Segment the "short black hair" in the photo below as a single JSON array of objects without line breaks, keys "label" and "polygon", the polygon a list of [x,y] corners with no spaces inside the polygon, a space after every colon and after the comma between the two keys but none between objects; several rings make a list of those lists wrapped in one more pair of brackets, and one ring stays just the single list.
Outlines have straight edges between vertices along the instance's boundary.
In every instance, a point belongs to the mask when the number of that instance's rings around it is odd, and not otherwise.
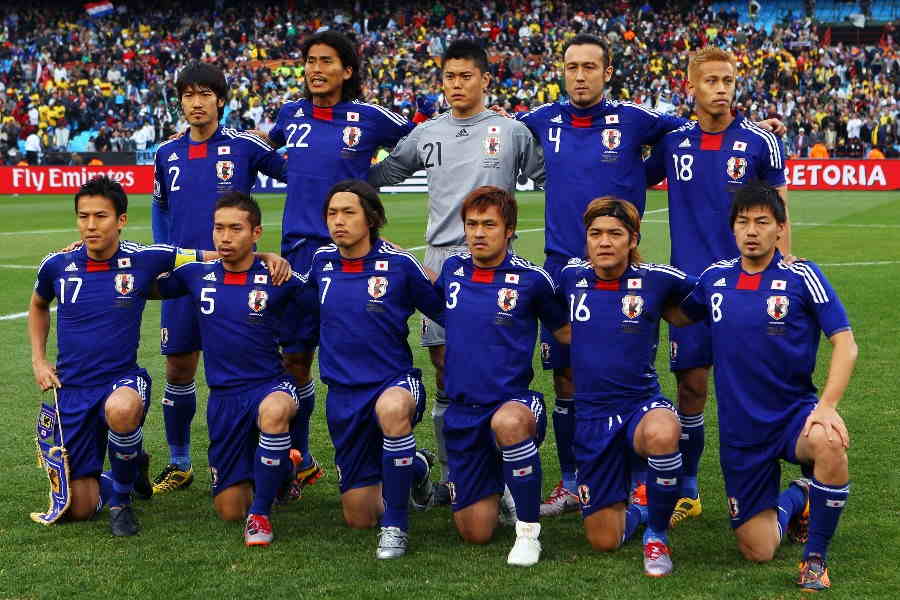
[{"label": "short black hair", "polygon": [[127,212],[128,201],[127,196],[121,184],[105,175],[101,175],[90,180],[81,186],[74,197],[75,210],[77,214],[78,209],[79,199],[84,196],[101,196],[107,198],[113,203],[117,217]]},{"label": "short black hair", "polygon": [[478,69],[483,73],[488,73],[488,60],[487,55],[483,47],[473,40],[469,39],[457,39],[448,46],[443,55],[441,65],[446,65],[447,60],[458,59],[469,59],[473,61]]},{"label": "short black hair", "polygon": [[248,220],[252,228],[257,227],[261,225],[261,210],[256,200],[251,196],[242,192],[234,191],[223,194],[217,201],[215,207],[215,212],[222,208],[228,208],[235,207],[248,213]]},{"label": "short black hair", "polygon": [[604,40],[599,37],[589,34],[582,34],[577,35],[565,44],[563,51],[563,57],[570,46],[581,45],[595,45],[599,47],[603,50],[604,69],[612,64],[612,56],[609,44]]},{"label": "short black hair", "polygon": [[787,220],[787,214],[785,204],[776,188],[760,180],[751,180],[739,188],[734,194],[730,216],[730,225],[732,229],[738,216],[742,213],[757,207],[770,209],[777,223],[784,224]]},{"label": "short black hair", "polygon": [[[190,63],[179,72],[176,82],[176,86],[179,102],[186,89],[193,86],[211,89],[217,98],[227,102],[229,90],[228,84],[223,71],[216,66],[198,61]],[[218,108],[218,117],[221,121],[224,114],[224,105]]]},{"label": "short black hair", "polygon": [[355,194],[359,199],[362,208],[369,224],[370,240],[373,244],[378,237],[380,229],[387,223],[384,207],[376,189],[368,183],[361,180],[347,179],[336,183],[329,191],[323,207],[323,218],[327,219],[327,215],[331,200],[337,193],[348,192]]},{"label": "short black hair", "polygon": [[[315,34],[305,39],[301,47],[301,53],[305,61],[312,46],[319,44],[327,45],[336,51],[342,66],[351,68],[352,73],[349,79],[343,82],[341,96],[341,102],[347,102],[360,99],[363,95],[361,70],[359,57],[354,45],[348,37],[336,31],[328,30]],[[305,99],[311,99],[312,95],[307,86],[305,86],[304,95]]]}]

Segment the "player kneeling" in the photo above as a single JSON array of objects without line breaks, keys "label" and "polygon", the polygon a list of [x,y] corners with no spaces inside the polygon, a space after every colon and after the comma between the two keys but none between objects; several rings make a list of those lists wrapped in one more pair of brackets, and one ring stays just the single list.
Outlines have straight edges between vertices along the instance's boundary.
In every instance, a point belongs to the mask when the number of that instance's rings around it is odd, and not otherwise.
[{"label": "player kneeling", "polygon": [[[107,502],[110,506],[110,527],[114,536],[129,536],[138,533],[138,524],[131,506],[131,490],[148,499],[153,492],[147,474],[149,459],[143,451],[142,427],[149,402],[151,381],[147,372],[136,364],[142,314],[157,276],[196,256],[196,251],[182,251],[170,246],[145,246],[119,239],[127,220],[127,197],[121,185],[104,176],[96,178],[83,185],[75,195],[75,210],[82,244],[47,256],[40,265],[28,317],[34,375],[40,389],[58,388],[54,407],[45,405],[38,423],[38,433],[45,449],[44,461],[51,479],[51,508],[45,513],[35,513],[31,518],[48,525],[64,515],[71,520],[86,520],[94,516]],[[55,367],[46,358],[46,344],[50,326],[50,303],[55,299],[58,305],[57,322],[58,357]],[[107,447],[111,470],[101,474]]]},{"label": "player kneeling", "polygon": [[563,308],[555,298],[555,285],[545,270],[514,254],[508,247],[516,228],[517,208],[513,195],[496,187],[486,186],[475,189],[465,198],[461,212],[469,252],[447,257],[436,285],[445,300],[446,356],[445,386],[450,402],[443,422],[449,462],[451,502],[457,529],[468,543],[487,544],[498,521],[499,500],[505,484],[510,491],[517,510],[516,541],[506,560],[510,565],[529,566],[537,563],[541,553],[539,514],[542,474],[538,448],[544,437],[547,419],[542,394],[528,389],[533,376],[532,359],[539,318],[550,331],[568,330]]},{"label": "player kneeling", "polygon": [[[570,310],[572,363],[576,405],[575,448],[579,492],[586,535],[594,550],[614,551],[644,523],[644,568],[647,576],[667,576],[673,569],[666,532],[678,495],[682,458],[678,446],[681,428],[672,404],[662,394],[654,367],[660,320],[665,308],[678,303],[693,287],[696,279],[668,265],[642,264],[637,248],[640,236],[640,218],[637,209],[629,202],[607,196],[591,201],[584,215],[588,261],[573,260],[560,272],[560,293]],[[641,488],[629,506],[629,455],[631,451],[647,461],[646,494]]]},{"label": "player kneeling", "polygon": [[328,389],[326,408],[328,426],[334,444],[344,519],[351,528],[372,528],[381,522],[376,558],[389,559],[404,556],[409,545],[408,503],[423,510],[431,502],[432,487],[429,478],[431,458],[426,451],[417,451],[413,428],[421,419],[425,406],[425,392],[419,369],[413,368],[412,355],[408,342],[408,319],[417,308],[431,318],[441,318],[442,302],[416,257],[379,238],[379,230],[386,222],[384,208],[374,187],[363,181],[347,180],[337,183],[328,193],[323,212],[333,243],[319,248],[313,255],[307,285],[317,292],[320,317],[320,374]]},{"label": "player kneeling", "polygon": [[276,493],[294,474],[294,464],[290,457],[291,441],[289,427],[299,407],[295,380],[283,369],[279,351],[278,320],[288,315],[298,317],[308,311],[301,297],[304,289],[301,278],[295,273],[282,285],[275,287],[265,265],[252,251],[262,233],[260,209],[255,200],[241,192],[228,192],[217,201],[214,216],[213,240],[220,260],[183,265],[158,281],[159,292],[165,299],[188,295],[197,314],[202,342],[207,382],[210,388],[207,411],[210,444],[208,452],[215,509],[223,520],[246,520],[244,538],[247,546],[268,545],[274,540],[269,515]]},{"label": "player kneeling", "polygon": [[[720,455],[731,518],[741,552],[749,561],[771,561],[786,530],[793,541],[806,542],[798,583],[806,591],[829,589],[830,583],[826,561],[827,548],[849,494],[847,451],[850,434],[836,408],[848,385],[858,351],[844,307],[818,267],[810,262],[785,263],[775,245],[785,231],[786,206],[774,187],[752,182],[736,191],[729,219],[741,256],[710,265],[674,317],[683,324],[708,318],[711,326],[720,433]],[[821,330],[832,342],[833,350],[827,381],[820,398],[812,381]],[[807,479],[797,479],[779,494],[780,460],[800,464]]]}]

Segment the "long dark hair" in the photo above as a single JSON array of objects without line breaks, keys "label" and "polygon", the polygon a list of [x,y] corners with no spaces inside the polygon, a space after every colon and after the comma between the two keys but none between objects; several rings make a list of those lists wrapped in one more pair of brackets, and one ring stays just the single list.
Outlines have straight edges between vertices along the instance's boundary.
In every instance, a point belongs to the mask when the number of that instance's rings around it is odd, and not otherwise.
[{"label": "long dark hair", "polygon": [[378,237],[380,229],[387,223],[384,207],[376,189],[366,181],[349,179],[336,183],[329,191],[323,206],[323,218],[327,219],[328,211],[331,199],[338,193],[347,192],[355,194],[358,198],[369,225],[370,241],[374,244]]},{"label": "long dark hair", "polygon": [[[305,60],[312,46],[318,44],[327,45],[336,51],[342,66],[351,68],[352,73],[349,79],[343,82],[341,96],[341,102],[347,102],[363,98],[360,60],[353,43],[344,35],[335,31],[327,30],[315,34],[305,39],[301,47],[301,53]],[[306,99],[311,100],[312,96],[307,86],[303,94]]]}]

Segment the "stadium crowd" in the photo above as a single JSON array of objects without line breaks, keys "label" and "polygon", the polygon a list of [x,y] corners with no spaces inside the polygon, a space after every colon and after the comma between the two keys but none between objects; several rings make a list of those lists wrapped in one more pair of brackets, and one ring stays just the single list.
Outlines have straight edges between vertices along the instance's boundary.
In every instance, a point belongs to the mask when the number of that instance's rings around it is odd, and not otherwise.
[{"label": "stadium crowd", "polygon": [[798,15],[768,31],[738,22],[736,13],[717,13],[705,2],[669,3],[661,10],[625,0],[614,2],[484,2],[480,8],[458,0],[397,4],[387,13],[382,4],[365,0],[349,8],[317,8],[314,1],[301,9],[249,4],[216,10],[186,9],[183,4],[162,3],[150,8],[119,2],[115,14],[91,19],[82,9],[0,8],[0,154],[9,162],[20,161],[18,140],[24,140],[29,159],[49,150],[66,150],[78,134],[86,137],[88,151],[124,151],[151,149],[179,124],[172,86],[178,67],[191,58],[212,61],[226,70],[236,91],[226,108],[225,125],[269,131],[280,104],[299,95],[303,84],[298,42],[324,26],[353,33],[365,62],[367,99],[411,116],[417,94],[428,94],[440,104],[438,58],[450,40],[463,36],[481,39],[489,52],[494,80],[489,100],[510,110],[525,110],[563,96],[560,52],[566,40],[580,31],[602,35],[612,44],[615,73],[609,89],[612,97],[643,103],[663,112],[687,115],[692,111],[684,90],[688,52],[709,43],[734,51],[740,62],[737,104],[755,120],[778,115],[787,125],[786,147],[793,156],[900,157],[900,60],[897,45],[888,33],[874,46],[829,45],[808,17]]}]

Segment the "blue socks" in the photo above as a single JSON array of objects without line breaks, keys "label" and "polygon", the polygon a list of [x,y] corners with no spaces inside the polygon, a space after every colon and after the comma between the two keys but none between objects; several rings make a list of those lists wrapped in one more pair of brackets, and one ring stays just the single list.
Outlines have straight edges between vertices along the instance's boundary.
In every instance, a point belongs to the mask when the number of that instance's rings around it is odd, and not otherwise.
[{"label": "blue socks", "polygon": [[576,472],[577,466],[573,448],[575,429],[575,403],[573,398],[556,398],[554,411],[552,417],[556,441],[556,448],[562,474],[563,486],[572,493],[576,493]]},{"label": "blue socks", "polygon": [[683,467],[680,479],[680,497],[698,498],[698,486],[697,481],[700,459],[704,450],[705,436],[704,418],[703,413],[692,415],[687,415],[679,411],[678,415],[682,430],[679,449],[683,458]]},{"label": "blue socks", "polygon": [[167,383],[162,401],[166,438],[170,451],[170,463],[175,464],[182,470],[188,470],[191,466],[190,450],[191,424],[196,411],[196,383],[192,381],[183,385],[179,384]]},{"label": "blue socks", "polygon": [[501,447],[503,462],[504,478],[514,500],[518,519],[523,522],[534,523],[538,522],[541,497],[542,472],[540,458],[537,447],[533,438],[528,438],[523,441],[513,445]]},{"label": "blue socks", "polygon": [[804,560],[814,553],[826,559],[828,545],[835,532],[842,512],[850,491],[850,484],[835,486],[825,485],[813,478],[810,485],[810,505],[809,538],[804,551]]},{"label": "blue socks", "polygon": [[647,528],[644,534],[645,544],[651,537],[667,543],[667,531],[672,513],[680,495],[679,478],[683,462],[681,452],[649,456],[647,460],[648,469],[646,483],[647,488],[648,514]]},{"label": "blue socks", "polygon": [[122,506],[130,504],[130,496],[138,471],[137,460],[142,451],[143,429],[139,427],[133,431],[120,433],[108,430],[108,454],[110,462],[111,486],[108,502],[110,506]]},{"label": "blue socks", "polygon": [[279,488],[283,483],[292,466],[289,455],[291,447],[291,435],[287,433],[271,434],[260,432],[258,446],[256,451],[253,471],[255,491],[249,513],[263,515],[269,515],[275,497]]},{"label": "blue socks", "polygon": [[786,489],[781,492],[778,499],[778,504],[776,508],[776,512],[779,528],[779,537],[782,538],[787,531],[791,518],[803,511],[805,504],[805,495],[803,490],[796,485],[789,485]]},{"label": "blue socks", "polygon": [[414,463],[422,463],[416,460],[416,442],[414,433],[398,437],[383,436],[382,466],[382,493],[385,508],[381,523],[382,527],[397,527],[404,531],[408,531],[408,503],[415,470]]},{"label": "blue socks", "polygon": [[300,451],[302,456],[301,470],[311,467],[313,458],[309,450],[309,438],[310,422],[315,406],[315,380],[310,380],[307,384],[297,389],[297,393],[299,405],[298,410],[290,426],[290,434],[292,442],[292,447]]},{"label": "blue socks", "polygon": [[636,504],[630,504],[626,507],[625,520],[625,527],[621,542],[622,544],[632,537],[635,533],[640,525],[647,522],[648,513],[647,509]]}]

